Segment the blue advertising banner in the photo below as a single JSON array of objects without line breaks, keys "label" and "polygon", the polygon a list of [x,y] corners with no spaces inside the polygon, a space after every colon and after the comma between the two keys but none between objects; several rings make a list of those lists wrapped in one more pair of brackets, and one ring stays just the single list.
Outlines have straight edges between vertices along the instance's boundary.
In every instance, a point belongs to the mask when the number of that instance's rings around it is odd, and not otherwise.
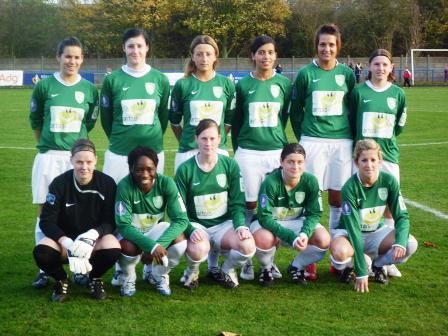
[{"label": "blue advertising banner", "polygon": [[[40,80],[49,76],[53,75],[53,72],[43,72],[37,71],[33,72],[29,71],[25,71],[23,77],[23,85],[34,85]],[[90,72],[80,72],[81,76],[85,79],[95,84],[94,79],[94,73]]]}]

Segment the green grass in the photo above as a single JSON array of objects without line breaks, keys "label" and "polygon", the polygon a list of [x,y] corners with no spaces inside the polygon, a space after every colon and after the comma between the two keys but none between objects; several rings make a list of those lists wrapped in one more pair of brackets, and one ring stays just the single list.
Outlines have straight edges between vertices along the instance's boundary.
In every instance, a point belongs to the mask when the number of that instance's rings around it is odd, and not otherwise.
[{"label": "green grass", "polygon": [[[389,287],[370,283],[370,294],[358,294],[329,274],[327,258],[319,264],[319,280],[305,288],[296,287],[287,277],[276,282],[273,288],[261,288],[254,282],[242,282],[238,290],[226,290],[201,277],[201,286],[194,292],[185,291],[178,283],[183,265],[174,270],[171,275],[173,295],[167,298],[161,296],[151,287],[139,281],[137,294],[132,298],[121,298],[118,289],[109,285],[111,270],[105,278],[109,298],[104,302],[95,302],[89,298],[85,289],[72,285],[70,289],[70,300],[63,304],[53,304],[49,300],[51,289],[36,290],[29,286],[37,271],[31,253],[34,243],[34,226],[36,210],[31,203],[30,175],[34,156],[34,138],[28,124],[28,104],[31,90],[0,90],[0,216],[1,229],[0,234],[0,335],[25,335],[51,334],[70,335],[216,335],[221,331],[230,331],[245,335],[379,335],[441,335],[448,334],[448,292],[447,288],[448,270],[448,220],[438,218],[427,212],[409,206],[411,231],[420,242],[419,250],[407,264],[400,266],[404,278],[391,280]],[[448,181],[446,165],[448,161],[448,88],[418,88],[406,89],[408,101],[408,126],[398,140],[400,144],[443,143],[439,144],[401,147],[401,164],[402,190],[405,197],[448,214],[447,191]],[[165,139],[167,173],[171,175],[176,144],[169,129]],[[100,167],[107,142],[98,123],[91,136],[99,149]],[[291,250],[281,249],[276,260],[285,275],[287,265],[295,253]],[[436,243],[436,248],[423,247],[425,241]],[[288,136],[291,141],[295,140],[288,126]],[[323,224],[329,216],[325,212]]]}]

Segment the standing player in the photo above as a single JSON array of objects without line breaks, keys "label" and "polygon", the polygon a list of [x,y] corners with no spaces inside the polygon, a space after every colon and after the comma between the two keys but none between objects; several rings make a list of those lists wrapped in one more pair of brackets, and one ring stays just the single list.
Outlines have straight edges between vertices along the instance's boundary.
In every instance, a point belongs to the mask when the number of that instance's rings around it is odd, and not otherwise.
[{"label": "standing player", "polygon": [[164,168],[163,135],[166,129],[168,121],[168,102],[170,91],[169,82],[166,76],[146,63],[146,57],[150,48],[149,39],[145,31],[140,29],[130,28],[123,33],[123,50],[126,56],[126,64],[105,78],[101,93],[101,122],[106,135],[109,140],[109,148],[106,152],[103,171],[114,178],[117,183],[128,174],[127,155],[134,148],[138,146],[151,146],[158,154],[160,164],[158,168],[159,172],[163,172]]},{"label": "standing player", "polygon": [[[377,49],[371,55],[369,59],[369,71],[368,80],[363,84],[355,88],[352,93],[350,98],[350,102],[352,113],[355,119],[355,140],[370,138],[374,139],[380,146],[383,154],[383,160],[381,166],[381,170],[391,174],[400,182],[399,165],[399,150],[396,137],[402,132],[405,125],[407,116],[406,107],[406,101],[404,91],[399,87],[393,84],[394,78],[392,72],[393,65],[392,60],[392,56],[386,49]],[[386,208],[385,215],[385,224],[393,228],[394,224],[391,213]],[[387,267],[388,275],[401,277],[401,273],[394,265]]]},{"label": "standing player", "polygon": [[91,141],[84,139],[79,139],[74,144],[71,150],[71,161],[74,168],[58,176],[51,182],[44,206],[40,218],[40,227],[44,235],[33,251],[34,257],[38,266],[56,280],[52,301],[61,302],[67,298],[68,282],[67,274],[63,268],[63,263],[68,261],[71,272],[79,274],[89,274],[89,284],[91,296],[101,301],[107,297],[100,277],[113,266],[120,254],[120,246],[113,234],[115,227],[113,211],[116,188],[115,182],[107,175],[95,170],[97,160],[95,148]]},{"label": "standing player", "polygon": [[188,266],[182,279],[186,287],[193,288],[198,285],[200,263],[206,259],[211,245],[212,250],[217,254],[222,253],[226,258],[221,269],[210,269],[211,275],[215,280],[223,282],[226,287],[231,288],[239,287],[239,283],[235,268],[242,265],[255,254],[255,244],[251,233],[245,223],[245,217],[243,185],[237,163],[231,158],[217,153],[217,149],[221,141],[220,129],[217,123],[211,119],[202,119],[196,129],[196,141],[199,149],[199,153],[182,164],[178,169],[176,175],[176,181],[181,195],[186,202],[188,217],[193,224],[186,230],[189,240],[186,254]]},{"label": "standing player", "polygon": [[[285,131],[291,92],[291,87],[289,79],[275,72],[273,68],[277,57],[275,41],[269,36],[257,36],[251,46],[251,57],[256,70],[249,75],[243,78],[236,84],[236,109],[232,125],[232,137],[233,147],[236,152],[235,159],[239,165],[245,186],[246,210],[246,220],[249,225],[256,210],[259,188],[266,174],[278,167],[281,150],[287,143]],[[252,281],[254,275],[252,263],[247,263],[241,273],[241,278]],[[274,264],[274,272],[276,277],[282,276]]]},{"label": "standing player", "polygon": [[[136,291],[136,277],[135,268],[141,257],[144,264],[150,264],[152,260],[160,264],[147,269],[145,280],[155,284],[158,291],[163,295],[171,295],[168,272],[177,265],[187,246],[183,233],[189,223],[185,207],[174,182],[170,177],[157,173],[158,157],[155,151],[147,147],[137,147],[128,154],[129,174],[118,183],[115,211],[115,216],[122,252],[119,262],[122,271],[121,282],[121,296],[133,296]],[[166,209],[172,224],[163,221]],[[163,258],[167,258],[164,263]]]},{"label": "standing player", "polygon": [[257,249],[256,255],[262,267],[259,280],[260,284],[266,286],[272,284],[274,280],[272,273],[273,260],[279,240],[291,247],[301,252],[291,263],[288,270],[296,284],[306,284],[305,269],[308,265],[320,261],[324,256],[330,242],[330,237],[326,229],[318,223],[321,217],[322,209],[319,185],[316,178],[311,174],[304,171],[306,154],[302,146],[298,144],[287,144],[281,152],[281,166],[266,177],[260,188],[258,206],[258,221],[253,222],[250,227],[256,243]]},{"label": "standing player", "polygon": [[[349,120],[348,97],[355,84],[355,77],[352,70],[344,64],[339,64],[336,58],[341,48],[341,37],[338,27],[333,24],[326,24],[319,27],[315,36],[315,45],[317,57],[312,63],[300,69],[294,84],[290,115],[292,127],[296,137],[307,153],[306,170],[317,177],[321,190],[328,190],[328,201],[330,205],[329,226],[330,234],[338,224],[341,212],[341,196],[340,191],[343,185],[350,176],[352,168],[352,132]],[[311,277],[315,277],[314,270],[310,269]]]},{"label": "standing player", "polygon": [[[179,142],[179,148],[176,154],[174,166],[176,171],[180,164],[187,160],[198,152],[197,145],[194,138],[196,126],[203,119],[213,119],[219,125],[221,134],[225,135],[229,132],[235,104],[235,90],[233,82],[228,78],[215,72],[219,50],[214,39],[206,35],[199,35],[194,38],[190,47],[190,58],[184,77],[178,80],[175,85],[171,97],[170,122],[173,131]],[[228,156],[226,148],[226,136],[223,135],[218,152]],[[180,124],[183,118],[183,128]]]},{"label": "standing player", "polygon": [[[410,223],[408,213],[397,180],[391,175],[380,170],[382,155],[380,146],[372,139],[357,141],[354,153],[354,161],[358,168],[358,172],[351,177],[343,187],[342,192],[343,209],[340,223],[334,233],[331,245],[331,260],[334,267],[342,271],[341,281],[350,282],[350,275],[353,270],[352,258],[354,255],[354,270],[356,277],[355,290],[359,292],[368,292],[368,273],[364,256],[364,252],[373,260],[372,269],[375,275],[375,281],[384,284],[388,284],[388,278],[383,266],[405,262],[416,251],[418,243],[413,236],[409,234]],[[385,208],[389,207],[395,222],[395,229],[383,224],[382,219]]]},{"label": "standing player", "polygon": [[[87,138],[87,133],[94,127],[97,117],[97,110],[98,92],[94,85],[79,75],[80,66],[83,62],[83,52],[82,45],[76,37],[70,37],[61,41],[57,48],[57,60],[59,64],[59,72],[38,82],[33,91],[31,99],[29,120],[37,142],[38,153],[35,158],[32,170],[32,185],[33,203],[38,205],[38,217],[46,200],[49,185],[54,178],[72,167],[70,160],[70,149],[78,138]],[[41,271],[31,285],[36,288],[45,287],[48,283],[48,276]],[[39,216],[35,226],[35,240],[36,244],[44,237],[39,226]]]}]

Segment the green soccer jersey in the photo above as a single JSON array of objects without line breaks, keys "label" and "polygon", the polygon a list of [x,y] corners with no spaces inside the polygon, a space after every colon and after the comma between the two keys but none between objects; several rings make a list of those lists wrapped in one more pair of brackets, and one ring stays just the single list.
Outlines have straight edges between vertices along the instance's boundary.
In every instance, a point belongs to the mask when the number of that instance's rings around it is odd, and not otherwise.
[{"label": "green soccer jersey", "polygon": [[362,234],[376,231],[384,225],[383,215],[387,205],[395,222],[395,244],[400,246],[406,249],[409,233],[409,217],[397,180],[391,175],[381,171],[375,184],[370,187],[363,186],[359,178],[358,174],[354,174],[345,184],[342,189],[342,213],[339,224],[337,228],[347,230],[349,238],[355,252],[355,258],[354,262],[355,272],[358,277],[367,276],[368,273],[364,257],[363,237]]},{"label": "green soccer jersey", "polygon": [[206,227],[211,227],[222,223],[227,220],[233,220],[234,229],[245,225],[245,203],[243,182],[240,173],[239,168],[235,160],[223,155],[217,154],[217,162],[214,168],[209,172],[204,172],[199,166],[197,160],[197,155],[193,157],[181,164],[176,173],[175,178],[179,191],[186,203],[187,210],[190,221],[198,223]]},{"label": "green soccer jersey", "polygon": [[[156,180],[150,192],[145,195],[134,182],[130,174],[120,181],[117,187],[117,191],[115,207],[115,219],[118,231],[124,238],[133,242],[141,249],[146,252],[151,252],[157,243],[166,248],[186,229],[189,223],[185,206],[182,199],[172,178],[157,173]],[[156,242],[143,234],[147,232],[156,224],[164,219],[165,209],[170,219],[170,226]]]},{"label": "green soccer jersey", "polygon": [[216,121],[220,128],[221,138],[220,148],[226,149],[226,140],[224,124],[231,125],[233,114],[235,107],[235,90],[234,85],[231,80],[221,74],[216,74],[213,79],[206,82],[200,81],[193,75],[186,78],[182,78],[177,81],[173,89],[171,97],[171,105],[169,117],[171,124],[175,125],[179,125],[183,118],[182,131],[179,146],[179,152],[185,152],[198,148],[195,139],[195,130],[200,121],[207,118]]},{"label": "green soccer jersey", "polygon": [[348,67],[342,64],[337,63],[336,67],[331,70],[324,70],[317,65],[316,61],[300,69],[293,86],[293,90],[290,115],[292,128],[298,141],[302,135],[312,137],[338,139],[353,139],[352,132],[349,120],[348,97],[355,85],[355,77],[352,70]]},{"label": "green soccer jersey", "polygon": [[284,76],[279,74],[275,74],[270,79],[262,81],[254,78],[252,74],[241,79],[236,86],[236,109],[232,124],[232,144],[235,152],[238,146],[244,149],[257,150],[263,151],[281,149],[287,142],[285,131],[291,94],[291,85],[289,79]]},{"label": "green soccer jersey", "polygon": [[170,92],[169,82],[166,76],[154,68],[149,67],[149,71],[143,76],[136,77],[124,71],[126,67],[124,66],[120,69],[115,71],[110,75],[106,76],[101,93],[101,123],[110,143],[109,150],[117,155],[126,155],[134,148],[138,146],[149,146],[159,154],[163,149],[163,135],[166,129],[168,120],[168,103]]},{"label": "green soccer jersey", "polygon": [[97,117],[98,92],[96,88],[93,84],[79,76],[79,80],[74,84],[70,85],[64,82],[58,72],[53,75],[45,78],[37,83],[33,91],[30,104],[30,111],[29,118],[32,130],[40,130],[41,134],[37,146],[40,153],[44,153],[50,150],[62,150],[69,151],[76,140],[87,137],[88,132],[94,127]]},{"label": "green soccer jersey", "polygon": [[384,160],[398,164],[399,162],[399,151],[396,136],[400,134],[405,126],[407,114],[406,109],[406,100],[403,90],[394,84],[389,84],[386,89],[380,91],[374,88],[370,81],[368,81],[353,90],[350,99],[350,108],[355,118],[355,137],[356,141],[367,138],[371,138],[378,142],[382,150]]},{"label": "green soccer jersey", "polygon": [[289,191],[286,190],[283,177],[282,169],[278,169],[267,175],[260,188],[257,212],[257,216],[261,226],[270,231],[277,237],[291,245],[298,236],[291,230],[283,227],[276,221],[284,221],[295,220],[304,217],[303,225],[300,233],[304,233],[309,239],[313,234],[316,226],[320,220],[322,213],[322,204],[318,181],[311,173],[304,172],[299,182],[294,188]]}]

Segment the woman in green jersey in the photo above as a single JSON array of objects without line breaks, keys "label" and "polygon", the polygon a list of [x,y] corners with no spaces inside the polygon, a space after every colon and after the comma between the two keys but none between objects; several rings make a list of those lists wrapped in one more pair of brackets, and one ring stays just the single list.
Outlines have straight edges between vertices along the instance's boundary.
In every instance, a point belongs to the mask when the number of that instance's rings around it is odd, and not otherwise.
[{"label": "woman in green jersey", "polygon": [[146,63],[146,57],[150,49],[149,38],[145,31],[141,29],[130,28],[123,33],[123,50],[126,56],[126,64],[105,78],[101,92],[101,122],[105,133],[109,140],[109,147],[105,154],[104,166],[103,171],[114,178],[117,183],[128,174],[127,155],[132,149],[138,146],[148,146],[154,149],[158,155],[160,163],[157,170],[162,173],[164,168],[163,135],[166,129],[168,121],[168,101],[170,93],[169,81],[166,76]]},{"label": "woman in green jersey", "polygon": [[[335,230],[331,247],[331,260],[334,267],[342,271],[341,280],[345,282],[350,282],[353,269],[356,276],[355,290],[361,292],[368,292],[368,271],[364,255],[365,253],[373,260],[372,267],[376,282],[388,284],[388,277],[383,266],[406,262],[416,250],[418,244],[415,238],[409,234],[410,226],[408,212],[397,181],[392,175],[380,170],[382,159],[382,152],[380,146],[373,139],[366,139],[357,141],[354,153],[354,160],[358,170],[346,183],[342,190],[342,213],[339,225]],[[395,229],[384,224],[383,215],[387,206],[389,208],[395,221]],[[354,262],[351,261],[354,255]]]},{"label": "woman in green jersey", "polygon": [[[181,197],[172,178],[157,173],[158,157],[155,151],[147,147],[137,147],[128,154],[129,174],[118,183],[115,207],[115,216],[122,252],[119,262],[121,269],[121,296],[133,296],[136,291],[136,277],[135,268],[141,257],[142,261],[145,265],[145,280],[156,285],[156,289],[163,295],[171,295],[169,284],[169,271],[176,266],[184,253],[187,245],[183,232],[189,223],[185,207]],[[170,219],[171,223],[164,222],[165,209]],[[153,260],[156,264],[152,267],[148,267]]]},{"label": "woman in green jersey", "polygon": [[235,268],[242,265],[255,254],[255,244],[251,233],[245,223],[245,213],[244,188],[237,163],[232,158],[219,154],[217,150],[221,140],[220,129],[217,123],[211,119],[202,119],[196,129],[196,140],[199,150],[198,154],[181,164],[176,173],[176,181],[180,193],[185,201],[189,218],[192,223],[186,231],[189,239],[186,255],[188,266],[181,280],[187,288],[197,287],[199,276],[199,266],[207,257],[210,247],[216,254],[221,253],[226,257],[220,271],[217,267],[209,269],[210,276],[216,280],[222,282],[228,288],[238,287],[239,283]]},{"label": "woman in green jersey", "polygon": [[[174,86],[171,97],[171,105],[169,117],[172,129],[179,143],[178,152],[175,157],[174,167],[176,171],[180,164],[195,155],[198,151],[194,136],[196,127],[201,120],[206,118],[215,120],[219,126],[221,134],[227,134],[230,129],[231,120],[235,106],[235,90],[233,82],[226,77],[215,72],[219,53],[218,45],[212,37],[205,35],[199,35],[194,38],[190,46],[190,58],[183,78],[179,79]],[[226,136],[222,136],[218,152],[228,156],[226,145]],[[180,125],[183,119],[183,126]]]},{"label": "woman in green jersey", "polygon": [[313,175],[304,171],[306,158],[305,151],[301,145],[294,143],[285,146],[281,152],[280,167],[267,175],[260,188],[257,213],[258,221],[253,222],[250,228],[255,240],[257,248],[256,256],[262,266],[259,283],[265,286],[272,284],[274,280],[272,272],[273,260],[277,247],[280,241],[300,252],[290,264],[288,270],[294,282],[298,284],[306,284],[305,269],[308,265],[318,262],[323,258],[329,246],[330,240],[329,232],[319,223],[322,212],[321,196],[318,181]]},{"label": "woman in green jersey", "polygon": [[[354,118],[355,140],[370,138],[374,139],[380,145],[383,155],[383,159],[380,170],[390,173],[400,182],[399,165],[399,149],[397,143],[397,136],[402,132],[406,122],[407,113],[406,110],[406,101],[404,91],[398,86],[393,84],[394,76],[392,72],[393,66],[393,62],[392,55],[386,49],[377,49],[371,55],[369,59],[369,73],[367,81],[354,89],[350,97],[350,108]],[[386,208],[385,215],[385,224],[389,226],[393,227],[394,223],[390,212]],[[401,276],[399,270],[392,264],[387,270],[389,276]]]},{"label": "woman in green jersey", "polygon": [[[236,109],[232,125],[232,141],[236,160],[241,170],[245,186],[246,210],[246,220],[249,224],[256,210],[259,188],[266,174],[279,166],[280,153],[287,141],[285,131],[291,92],[291,87],[289,79],[274,70],[275,62],[277,58],[276,45],[274,39],[269,36],[257,36],[250,47],[251,55],[255,70],[238,82],[236,86]],[[252,264],[248,263],[241,272],[241,278],[251,281],[254,277]],[[276,277],[281,277],[281,273],[273,265]]]},{"label": "woman in green jersey", "polygon": [[[59,71],[53,75],[43,79],[36,84],[31,97],[29,120],[37,142],[38,153],[35,158],[32,170],[32,187],[33,203],[38,205],[38,217],[40,214],[48,192],[48,187],[55,177],[72,168],[70,161],[70,150],[76,140],[87,137],[88,132],[94,127],[97,117],[96,109],[98,100],[98,94],[95,85],[82,78],[79,73],[83,60],[83,50],[82,45],[76,37],[69,37],[60,42],[57,48],[57,60],[59,64]],[[36,288],[45,287],[48,283],[48,277],[40,271],[37,277],[32,284]],[[36,245],[44,236],[39,227],[39,216],[35,226],[35,239]]]}]

